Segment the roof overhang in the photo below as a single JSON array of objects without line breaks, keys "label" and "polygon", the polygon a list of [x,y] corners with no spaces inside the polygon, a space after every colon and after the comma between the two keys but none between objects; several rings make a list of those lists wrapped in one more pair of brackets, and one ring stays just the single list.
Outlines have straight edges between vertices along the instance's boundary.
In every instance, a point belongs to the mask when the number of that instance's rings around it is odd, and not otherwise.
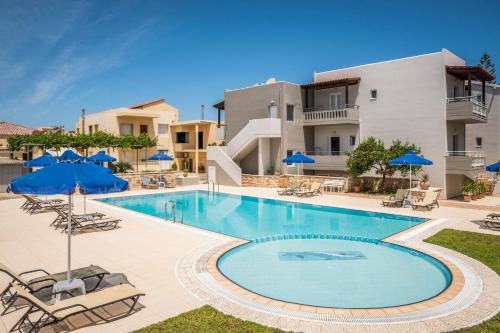
[{"label": "roof overhang", "polygon": [[218,102],[213,105],[213,107],[217,109],[221,109],[224,110],[225,104],[223,99],[222,101]]},{"label": "roof overhang", "polygon": [[493,75],[481,67],[479,66],[446,66],[447,73],[448,73],[462,80],[466,80],[470,77],[482,81],[490,81],[496,79]]},{"label": "roof overhang", "polygon": [[326,81],[318,82],[313,82],[301,85],[302,88],[325,89],[342,86],[350,85],[354,85],[359,83],[361,79],[360,77],[353,77],[351,78],[345,78]]}]

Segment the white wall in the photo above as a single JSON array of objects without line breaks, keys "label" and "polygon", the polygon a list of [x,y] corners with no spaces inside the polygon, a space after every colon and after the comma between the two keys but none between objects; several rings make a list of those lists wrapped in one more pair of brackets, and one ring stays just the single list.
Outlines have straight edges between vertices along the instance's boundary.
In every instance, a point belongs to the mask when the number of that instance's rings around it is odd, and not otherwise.
[{"label": "white wall", "polygon": [[329,152],[331,148],[330,145],[330,137],[338,136],[340,139],[340,150],[341,154],[352,151],[355,147],[350,145],[350,137],[351,135],[356,137],[356,144],[358,144],[359,134],[359,125],[331,125],[329,126],[316,126],[314,129],[314,147],[318,147],[320,151]]},{"label": "white wall", "polygon": [[[446,99],[447,95],[445,63],[460,62],[453,56],[443,51],[431,54],[366,65],[321,73],[315,73],[315,81],[324,81],[349,77],[361,77],[359,88],[355,104],[359,105],[360,117],[360,135],[361,139],[371,136],[380,138],[389,146],[393,140],[399,139],[403,141],[407,140],[421,147],[425,157],[434,161],[434,166],[424,167],[424,172],[428,173],[433,186],[445,187],[445,161],[444,157],[447,149],[446,126]],[[370,89],[377,89],[378,96],[376,100],[370,100]]]}]

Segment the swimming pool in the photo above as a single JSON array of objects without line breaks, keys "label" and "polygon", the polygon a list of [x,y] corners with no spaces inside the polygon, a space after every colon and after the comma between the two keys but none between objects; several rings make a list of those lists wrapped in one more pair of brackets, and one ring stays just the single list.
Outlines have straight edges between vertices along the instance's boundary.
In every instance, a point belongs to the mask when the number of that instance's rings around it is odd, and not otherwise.
[{"label": "swimming pool", "polygon": [[[236,195],[222,193],[218,194],[210,194],[206,191],[183,191],[166,193],[107,198],[99,199],[100,201],[124,208],[162,218],[165,218],[165,203],[169,200],[177,201],[178,216],[182,205],[184,224],[247,240],[252,240],[260,237],[285,234],[302,234],[306,233],[317,234],[332,234],[364,237],[374,239],[382,239],[424,222],[426,219],[413,217],[331,207]],[[172,218],[169,210],[167,218]]]},{"label": "swimming pool", "polygon": [[437,260],[426,254],[380,240],[426,221],[422,218],[332,207],[221,193],[212,195],[206,191],[182,191],[174,192],[98,199],[103,202],[165,219],[165,203],[170,200],[176,202],[178,216],[182,208],[184,224],[251,241],[227,252],[219,258],[217,265],[221,273],[238,285],[253,292],[270,298],[293,303],[324,307],[351,308],[367,308],[390,307],[415,303],[434,297],[446,289],[451,282],[451,275],[447,267]]}]

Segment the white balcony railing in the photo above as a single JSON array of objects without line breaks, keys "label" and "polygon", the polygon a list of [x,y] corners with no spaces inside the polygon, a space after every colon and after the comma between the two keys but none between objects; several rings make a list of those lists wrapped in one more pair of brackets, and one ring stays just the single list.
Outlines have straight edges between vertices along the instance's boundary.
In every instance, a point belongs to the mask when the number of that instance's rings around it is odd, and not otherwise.
[{"label": "white balcony railing", "polygon": [[461,97],[447,98],[447,103],[449,104],[453,103],[468,102],[472,104],[472,113],[480,117],[485,118],[487,117],[487,109],[486,104],[481,101],[481,97],[479,96],[467,96],[465,97]]},{"label": "white balcony railing", "polygon": [[304,121],[308,122],[317,121],[339,121],[344,120],[351,121],[355,121],[359,120],[358,105],[345,105],[340,108],[333,108],[329,106],[320,106],[309,108],[304,108]]},{"label": "white balcony railing", "polygon": [[483,152],[471,151],[448,151],[446,154],[447,157],[467,157],[471,159],[471,166],[474,168],[481,168],[485,166],[486,162],[486,158],[484,153]]}]

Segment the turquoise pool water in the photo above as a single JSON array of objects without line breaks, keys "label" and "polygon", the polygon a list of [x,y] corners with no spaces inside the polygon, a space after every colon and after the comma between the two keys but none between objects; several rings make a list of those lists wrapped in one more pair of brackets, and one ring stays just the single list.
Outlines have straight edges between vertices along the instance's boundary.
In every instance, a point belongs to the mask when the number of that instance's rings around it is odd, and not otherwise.
[{"label": "turquoise pool water", "polygon": [[306,204],[288,202],[279,200],[266,199],[248,196],[241,196],[221,193],[213,195],[205,191],[186,191],[180,192],[109,198],[100,199],[100,201],[139,212],[163,218],[165,217],[165,201],[172,200],[177,202],[177,215],[180,215],[180,205],[184,214],[183,220],[185,224],[247,240],[251,240],[265,236],[288,234],[300,234],[307,233],[357,236],[375,239],[382,239],[426,221],[425,219],[405,216]]},{"label": "turquoise pool water", "polygon": [[442,263],[427,255],[385,242],[341,239],[321,239],[319,235],[317,239],[290,239],[248,243],[227,252],[218,261],[218,268],[226,277],[244,288],[264,296],[288,302],[315,306],[345,308],[368,308],[389,307],[414,303],[436,296],[449,285],[451,278],[449,271]]},{"label": "turquoise pool water", "polygon": [[325,307],[358,308],[388,307],[418,302],[435,296],[447,288],[451,279],[449,271],[442,263],[427,255],[379,240],[424,222],[426,219],[405,216],[306,204],[244,196],[225,194],[210,194],[205,191],[185,191],[177,192],[99,199],[103,202],[165,219],[165,203],[170,200],[177,202],[178,219],[182,206],[184,224],[251,241],[229,251],[218,259],[219,270],[227,277],[244,288],[271,298],[294,303]]}]

